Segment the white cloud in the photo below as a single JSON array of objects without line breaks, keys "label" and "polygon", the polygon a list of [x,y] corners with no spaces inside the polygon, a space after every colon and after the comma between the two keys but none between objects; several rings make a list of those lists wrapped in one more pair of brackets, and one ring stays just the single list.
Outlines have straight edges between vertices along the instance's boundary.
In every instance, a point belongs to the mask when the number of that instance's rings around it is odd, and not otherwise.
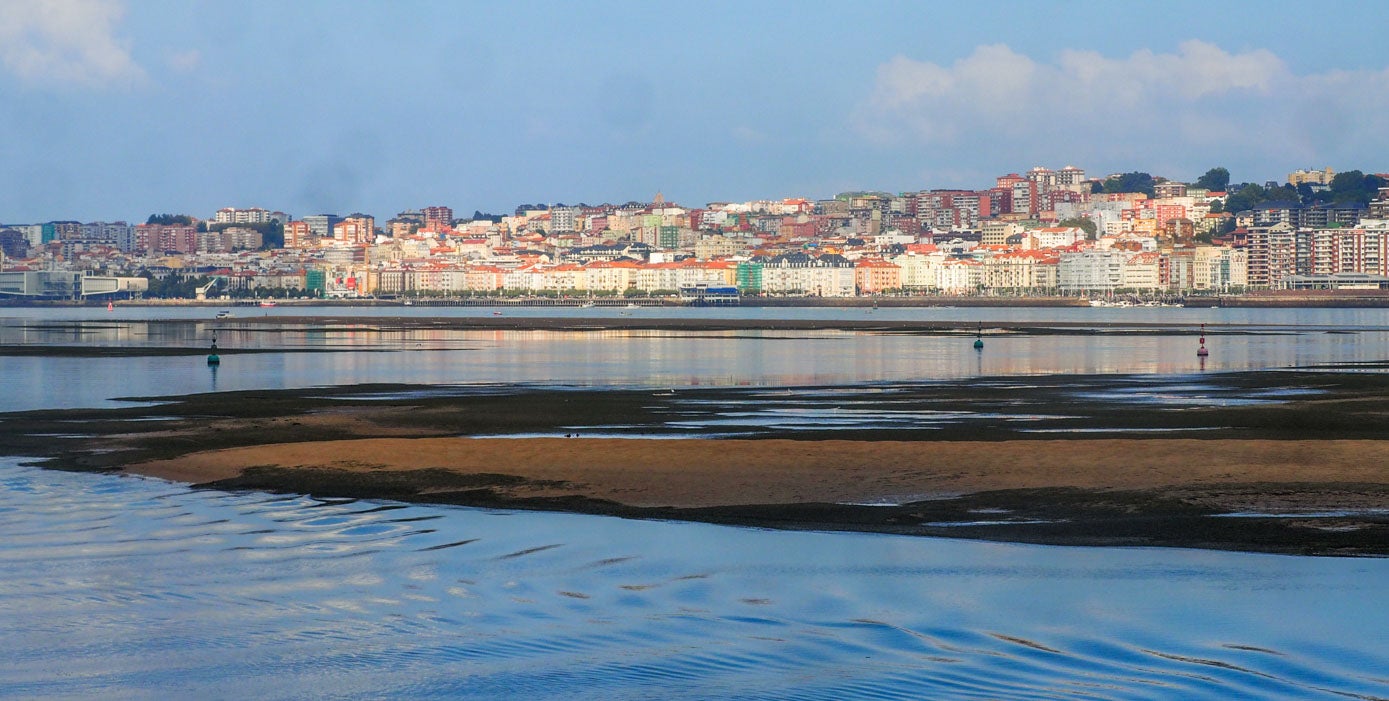
[{"label": "white cloud", "polygon": [[38,84],[63,83],[105,87],[126,86],[145,80],[145,72],[133,59],[124,43],[115,35],[115,29],[124,15],[125,5],[118,0],[4,0],[0,5],[0,62],[5,69],[28,82]]},{"label": "white cloud", "polygon": [[973,53],[948,66],[899,56],[879,66],[870,97],[852,116],[859,133],[885,145],[918,145],[933,148],[944,157],[951,148],[971,147],[981,154],[1013,154],[1024,163],[1041,157],[1064,161],[1139,157],[1133,168],[1153,162],[1207,162],[1239,150],[1280,150],[1283,158],[1308,159],[1358,158],[1384,153],[1389,144],[1389,70],[1296,75],[1275,53],[1261,49],[1232,54],[1213,44],[1194,40],[1182,43],[1173,54],[1139,50],[1124,58],[1109,58],[1092,51],[1064,50],[1051,62],[1037,61],[1002,45],[978,46]]},{"label": "white cloud", "polygon": [[190,50],[182,52],[175,53],[166,58],[170,68],[179,73],[190,73],[194,71],[201,65],[202,59],[201,51],[196,50]]}]

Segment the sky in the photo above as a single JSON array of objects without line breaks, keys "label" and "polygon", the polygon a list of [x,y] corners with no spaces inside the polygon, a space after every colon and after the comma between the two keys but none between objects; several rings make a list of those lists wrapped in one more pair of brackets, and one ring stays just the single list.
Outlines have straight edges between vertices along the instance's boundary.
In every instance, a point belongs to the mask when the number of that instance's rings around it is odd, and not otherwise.
[{"label": "sky", "polygon": [[832,196],[841,191],[988,187],[1002,173],[1076,165],[1095,175],[1136,170],[1190,182],[1213,166],[1227,167],[1235,182],[1280,180],[1298,167],[1389,171],[1389,53],[1382,49],[1389,4],[1381,2],[943,2],[567,2],[278,0],[0,0],[0,222],[13,224],[65,219],[142,221],[156,211],[209,217],[220,207],[262,207],[294,214],[366,212],[384,220],[405,209],[446,204],[462,217],[477,211],[507,213],[520,204],[649,201],[657,194],[690,207],[716,201]]}]

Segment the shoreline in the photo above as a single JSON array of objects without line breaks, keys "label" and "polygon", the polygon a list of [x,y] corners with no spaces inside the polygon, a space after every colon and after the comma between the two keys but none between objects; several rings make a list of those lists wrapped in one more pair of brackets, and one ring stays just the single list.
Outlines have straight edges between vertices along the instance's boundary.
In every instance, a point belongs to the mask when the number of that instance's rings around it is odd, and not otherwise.
[{"label": "shoreline", "polygon": [[[1053,295],[1011,296],[972,296],[922,295],[914,296],[799,297],[743,297],[735,307],[770,308],[898,308],[977,307],[981,308],[1088,307],[1091,297]],[[1193,308],[1389,308],[1389,290],[1265,290],[1251,293],[1182,296],[1176,294],[1132,295],[1144,299],[1180,300],[1182,306]],[[672,298],[656,297],[590,297],[577,294],[568,297],[550,298],[539,297],[425,298],[411,300],[410,306],[437,308],[457,307],[548,308],[581,307],[590,302],[600,307],[622,307],[631,304],[647,308],[683,308],[691,306]],[[260,300],[251,299],[191,300],[187,299],[116,299],[117,306],[148,307],[257,308]],[[275,307],[405,307],[405,301],[394,299],[275,299]],[[29,300],[2,298],[0,308],[58,308],[105,307],[107,300]]]},{"label": "shoreline", "polygon": [[[367,316],[337,315],[297,316],[289,314],[219,318],[130,319],[119,317],[99,319],[74,319],[44,322],[43,327],[77,330],[114,324],[140,324],[155,327],[198,326],[220,331],[251,330],[271,333],[298,330],[304,327],[351,329],[355,331],[390,333],[406,330],[455,331],[549,331],[575,333],[610,331],[653,332],[803,332],[826,331],[897,335],[985,336],[993,338],[1010,336],[1093,335],[1200,335],[1202,328],[1210,336],[1289,332],[1262,323],[1197,323],[1186,321],[1118,321],[1102,319],[1091,321],[986,321],[938,319],[890,319],[874,317],[870,312],[859,318],[821,319],[788,319],[661,316],[518,316],[496,315],[464,316]],[[20,343],[0,345],[0,355],[185,355],[205,350],[200,346],[126,346],[36,345]],[[332,349],[263,346],[250,348],[227,347],[222,350],[223,354],[254,352],[337,352]],[[1302,327],[1319,333],[1336,327]]]}]

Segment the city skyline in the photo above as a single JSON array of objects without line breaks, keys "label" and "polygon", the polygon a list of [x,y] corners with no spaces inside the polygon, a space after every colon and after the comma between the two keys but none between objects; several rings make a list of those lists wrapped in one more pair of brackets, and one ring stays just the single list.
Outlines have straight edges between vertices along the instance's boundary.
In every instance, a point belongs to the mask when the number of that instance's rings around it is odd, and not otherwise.
[{"label": "city skyline", "polygon": [[444,202],[459,212],[503,212],[523,202],[646,201],[657,190],[680,202],[831,196],[840,191],[984,187],[997,176],[1033,165],[1079,165],[1096,176],[1133,169],[1187,181],[1216,166],[1229,168],[1233,181],[1264,182],[1301,168],[1378,169],[1389,142],[1389,72],[1373,38],[1388,10],[1371,3],[1337,4],[1333,23],[1324,9],[1283,5],[1259,8],[1258,20],[1206,17],[1206,6],[1190,2],[1148,9],[1102,3],[1006,4],[983,8],[879,2],[865,8],[714,4],[686,8],[615,2],[596,9],[538,2],[505,7],[424,3],[407,6],[329,3],[223,5],[72,0],[0,6],[0,127],[8,152],[0,162],[0,221],[144,219],[149,212],[178,210],[204,217],[224,206],[261,206],[300,214],[361,211],[379,213]]}]

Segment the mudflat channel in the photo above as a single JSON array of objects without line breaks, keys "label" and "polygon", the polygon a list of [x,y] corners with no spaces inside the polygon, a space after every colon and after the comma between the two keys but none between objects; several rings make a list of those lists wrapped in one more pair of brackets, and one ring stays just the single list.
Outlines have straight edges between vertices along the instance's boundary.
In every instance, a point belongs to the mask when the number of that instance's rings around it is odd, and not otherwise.
[{"label": "mudflat channel", "polygon": [[140,398],[142,406],[21,412],[0,415],[0,451],[58,469],[116,471],[164,477],[210,488],[267,490],[492,507],[559,510],[797,529],[853,530],[1059,544],[1180,546],[1324,555],[1389,555],[1389,375],[1373,364],[1351,368],[1174,375],[1058,375],[832,386],[603,389],[526,384],[368,385]]}]

